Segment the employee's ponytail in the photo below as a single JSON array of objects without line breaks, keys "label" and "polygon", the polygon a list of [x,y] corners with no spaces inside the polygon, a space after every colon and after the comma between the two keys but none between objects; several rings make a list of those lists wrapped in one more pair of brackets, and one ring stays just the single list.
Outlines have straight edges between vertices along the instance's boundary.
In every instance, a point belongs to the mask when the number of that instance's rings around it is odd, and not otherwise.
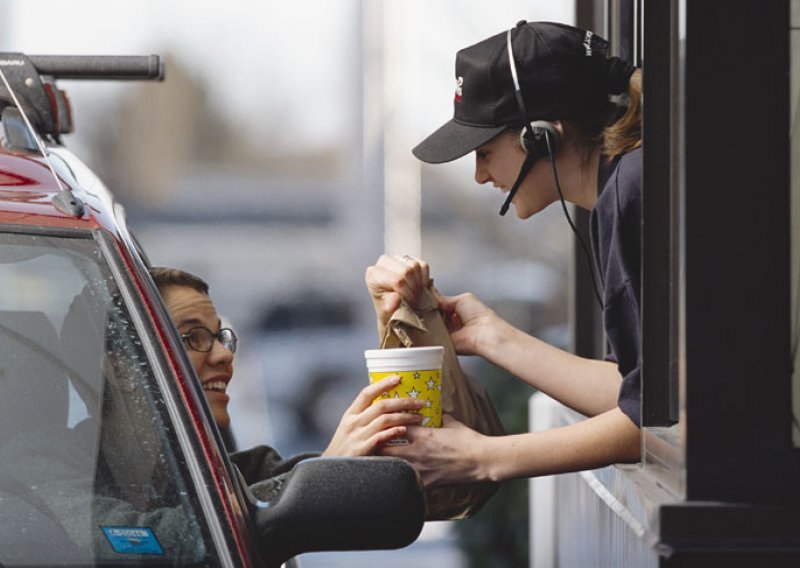
[{"label": "employee's ponytail", "polygon": [[602,152],[609,159],[628,152],[642,145],[641,121],[642,101],[642,73],[641,69],[635,69],[627,81],[627,93],[628,101],[627,108],[622,116],[605,128],[602,135]]}]

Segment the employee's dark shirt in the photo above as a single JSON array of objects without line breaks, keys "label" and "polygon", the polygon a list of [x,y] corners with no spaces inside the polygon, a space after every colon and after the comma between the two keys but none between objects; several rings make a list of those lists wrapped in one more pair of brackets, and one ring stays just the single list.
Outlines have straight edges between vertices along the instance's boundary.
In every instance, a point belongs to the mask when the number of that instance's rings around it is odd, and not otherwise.
[{"label": "employee's dark shirt", "polygon": [[603,288],[603,322],[613,357],[616,361],[623,379],[618,401],[619,408],[636,424],[640,426],[641,386],[640,295],[641,252],[641,237],[642,149],[637,149],[601,166],[598,179],[599,197],[590,217],[593,249]]}]

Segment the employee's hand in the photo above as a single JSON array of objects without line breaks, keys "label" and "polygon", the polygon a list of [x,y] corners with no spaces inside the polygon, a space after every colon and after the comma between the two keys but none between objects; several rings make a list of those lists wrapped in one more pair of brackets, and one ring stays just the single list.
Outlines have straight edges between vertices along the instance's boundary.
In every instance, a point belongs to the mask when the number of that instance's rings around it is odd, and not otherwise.
[{"label": "employee's hand", "polygon": [[485,355],[495,337],[498,328],[503,325],[508,325],[496,313],[485,305],[473,293],[467,293],[455,296],[443,296],[437,293],[436,296],[446,324],[450,332],[454,347],[457,353],[464,355]]},{"label": "employee's hand", "polygon": [[431,285],[432,281],[430,277],[428,264],[424,261],[407,255],[403,256],[394,256],[382,255],[374,265],[367,268],[365,276],[366,285],[372,299],[377,319],[379,333],[381,337],[386,324],[394,312],[399,306],[402,299],[413,307],[416,303],[423,289]]},{"label": "employee's hand", "polygon": [[409,427],[406,437],[409,443],[384,446],[380,450],[380,454],[386,456],[400,457],[410,462],[420,474],[423,485],[427,488],[487,480],[487,458],[481,455],[485,436],[469,428],[451,416],[444,414],[442,428]]}]

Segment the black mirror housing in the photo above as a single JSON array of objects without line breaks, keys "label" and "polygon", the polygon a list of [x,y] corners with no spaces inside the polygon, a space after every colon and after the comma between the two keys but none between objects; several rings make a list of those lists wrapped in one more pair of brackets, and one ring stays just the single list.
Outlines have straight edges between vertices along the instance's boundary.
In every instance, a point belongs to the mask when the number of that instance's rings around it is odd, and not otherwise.
[{"label": "black mirror housing", "polygon": [[320,551],[394,549],[409,545],[418,537],[424,524],[425,508],[424,494],[416,471],[406,462],[397,458],[366,457],[362,458],[315,458],[303,461],[295,466],[278,496],[271,503],[257,505],[254,512],[254,522],[259,535],[259,546],[268,566],[277,566],[299,553]]}]

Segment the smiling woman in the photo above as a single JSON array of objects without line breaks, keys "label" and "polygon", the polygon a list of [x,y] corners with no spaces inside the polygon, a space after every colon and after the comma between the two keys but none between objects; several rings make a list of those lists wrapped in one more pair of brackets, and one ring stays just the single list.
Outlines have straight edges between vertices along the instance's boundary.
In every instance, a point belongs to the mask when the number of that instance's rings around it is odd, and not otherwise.
[{"label": "smiling woman", "polygon": [[[66,124],[53,120],[62,107],[55,81],[76,63],[98,63],[95,57],[33,58],[17,52],[0,58],[6,65],[0,115],[0,169],[19,175],[14,187],[0,186],[0,372],[0,519],[0,566],[114,565],[263,566],[257,547],[280,564],[292,554],[327,547],[403,546],[415,538],[422,524],[422,500],[412,468],[398,460],[342,460],[348,478],[332,477],[323,460],[300,467],[285,488],[308,499],[283,499],[265,515],[225,455],[204,398],[144,265],[146,256],[127,228],[124,211],[92,172],[56,140]],[[373,484],[374,494],[364,495],[362,514],[353,512],[359,496],[351,494],[342,502],[342,483],[392,472],[405,478],[404,490],[391,499],[404,511],[393,510],[392,521],[407,513],[406,531],[398,538],[347,530],[351,517],[378,528],[386,525],[378,518],[390,511],[374,503],[388,503],[384,486]],[[320,536],[294,522],[295,515],[329,524],[324,529],[312,521]],[[124,72],[125,64],[90,73],[104,79]],[[22,104],[16,88],[29,94]],[[221,337],[232,348],[231,336]]]},{"label": "smiling woman", "polygon": [[[226,391],[233,377],[233,362],[237,338],[231,329],[223,328],[215,306],[208,293],[209,288],[205,281],[183,270],[152,266],[149,271],[164,300],[165,305],[187,349],[187,353],[218,426],[223,429],[230,428],[231,418],[228,411],[229,397]],[[405,433],[407,425],[420,423],[422,417],[414,411],[421,410],[422,401],[408,399],[384,400],[373,405],[372,401],[395,386],[399,379],[393,376],[363,388],[343,415],[333,436],[322,456],[361,456],[373,454],[381,444]],[[319,454],[304,453],[284,460],[274,448],[264,445],[231,454],[231,459],[239,468],[255,496],[264,501],[271,499],[282,486],[287,476],[298,462]]]},{"label": "smiling woman", "polygon": [[171,286],[163,294],[166,307],[174,319],[177,328],[187,347],[190,360],[197,373],[217,423],[222,427],[229,427],[230,419],[227,409],[229,398],[225,392],[233,374],[233,350],[221,342],[215,335],[209,349],[202,350],[190,339],[196,335],[198,329],[211,330],[217,335],[220,331],[221,323],[213,304],[208,296],[192,288],[185,286]]}]

